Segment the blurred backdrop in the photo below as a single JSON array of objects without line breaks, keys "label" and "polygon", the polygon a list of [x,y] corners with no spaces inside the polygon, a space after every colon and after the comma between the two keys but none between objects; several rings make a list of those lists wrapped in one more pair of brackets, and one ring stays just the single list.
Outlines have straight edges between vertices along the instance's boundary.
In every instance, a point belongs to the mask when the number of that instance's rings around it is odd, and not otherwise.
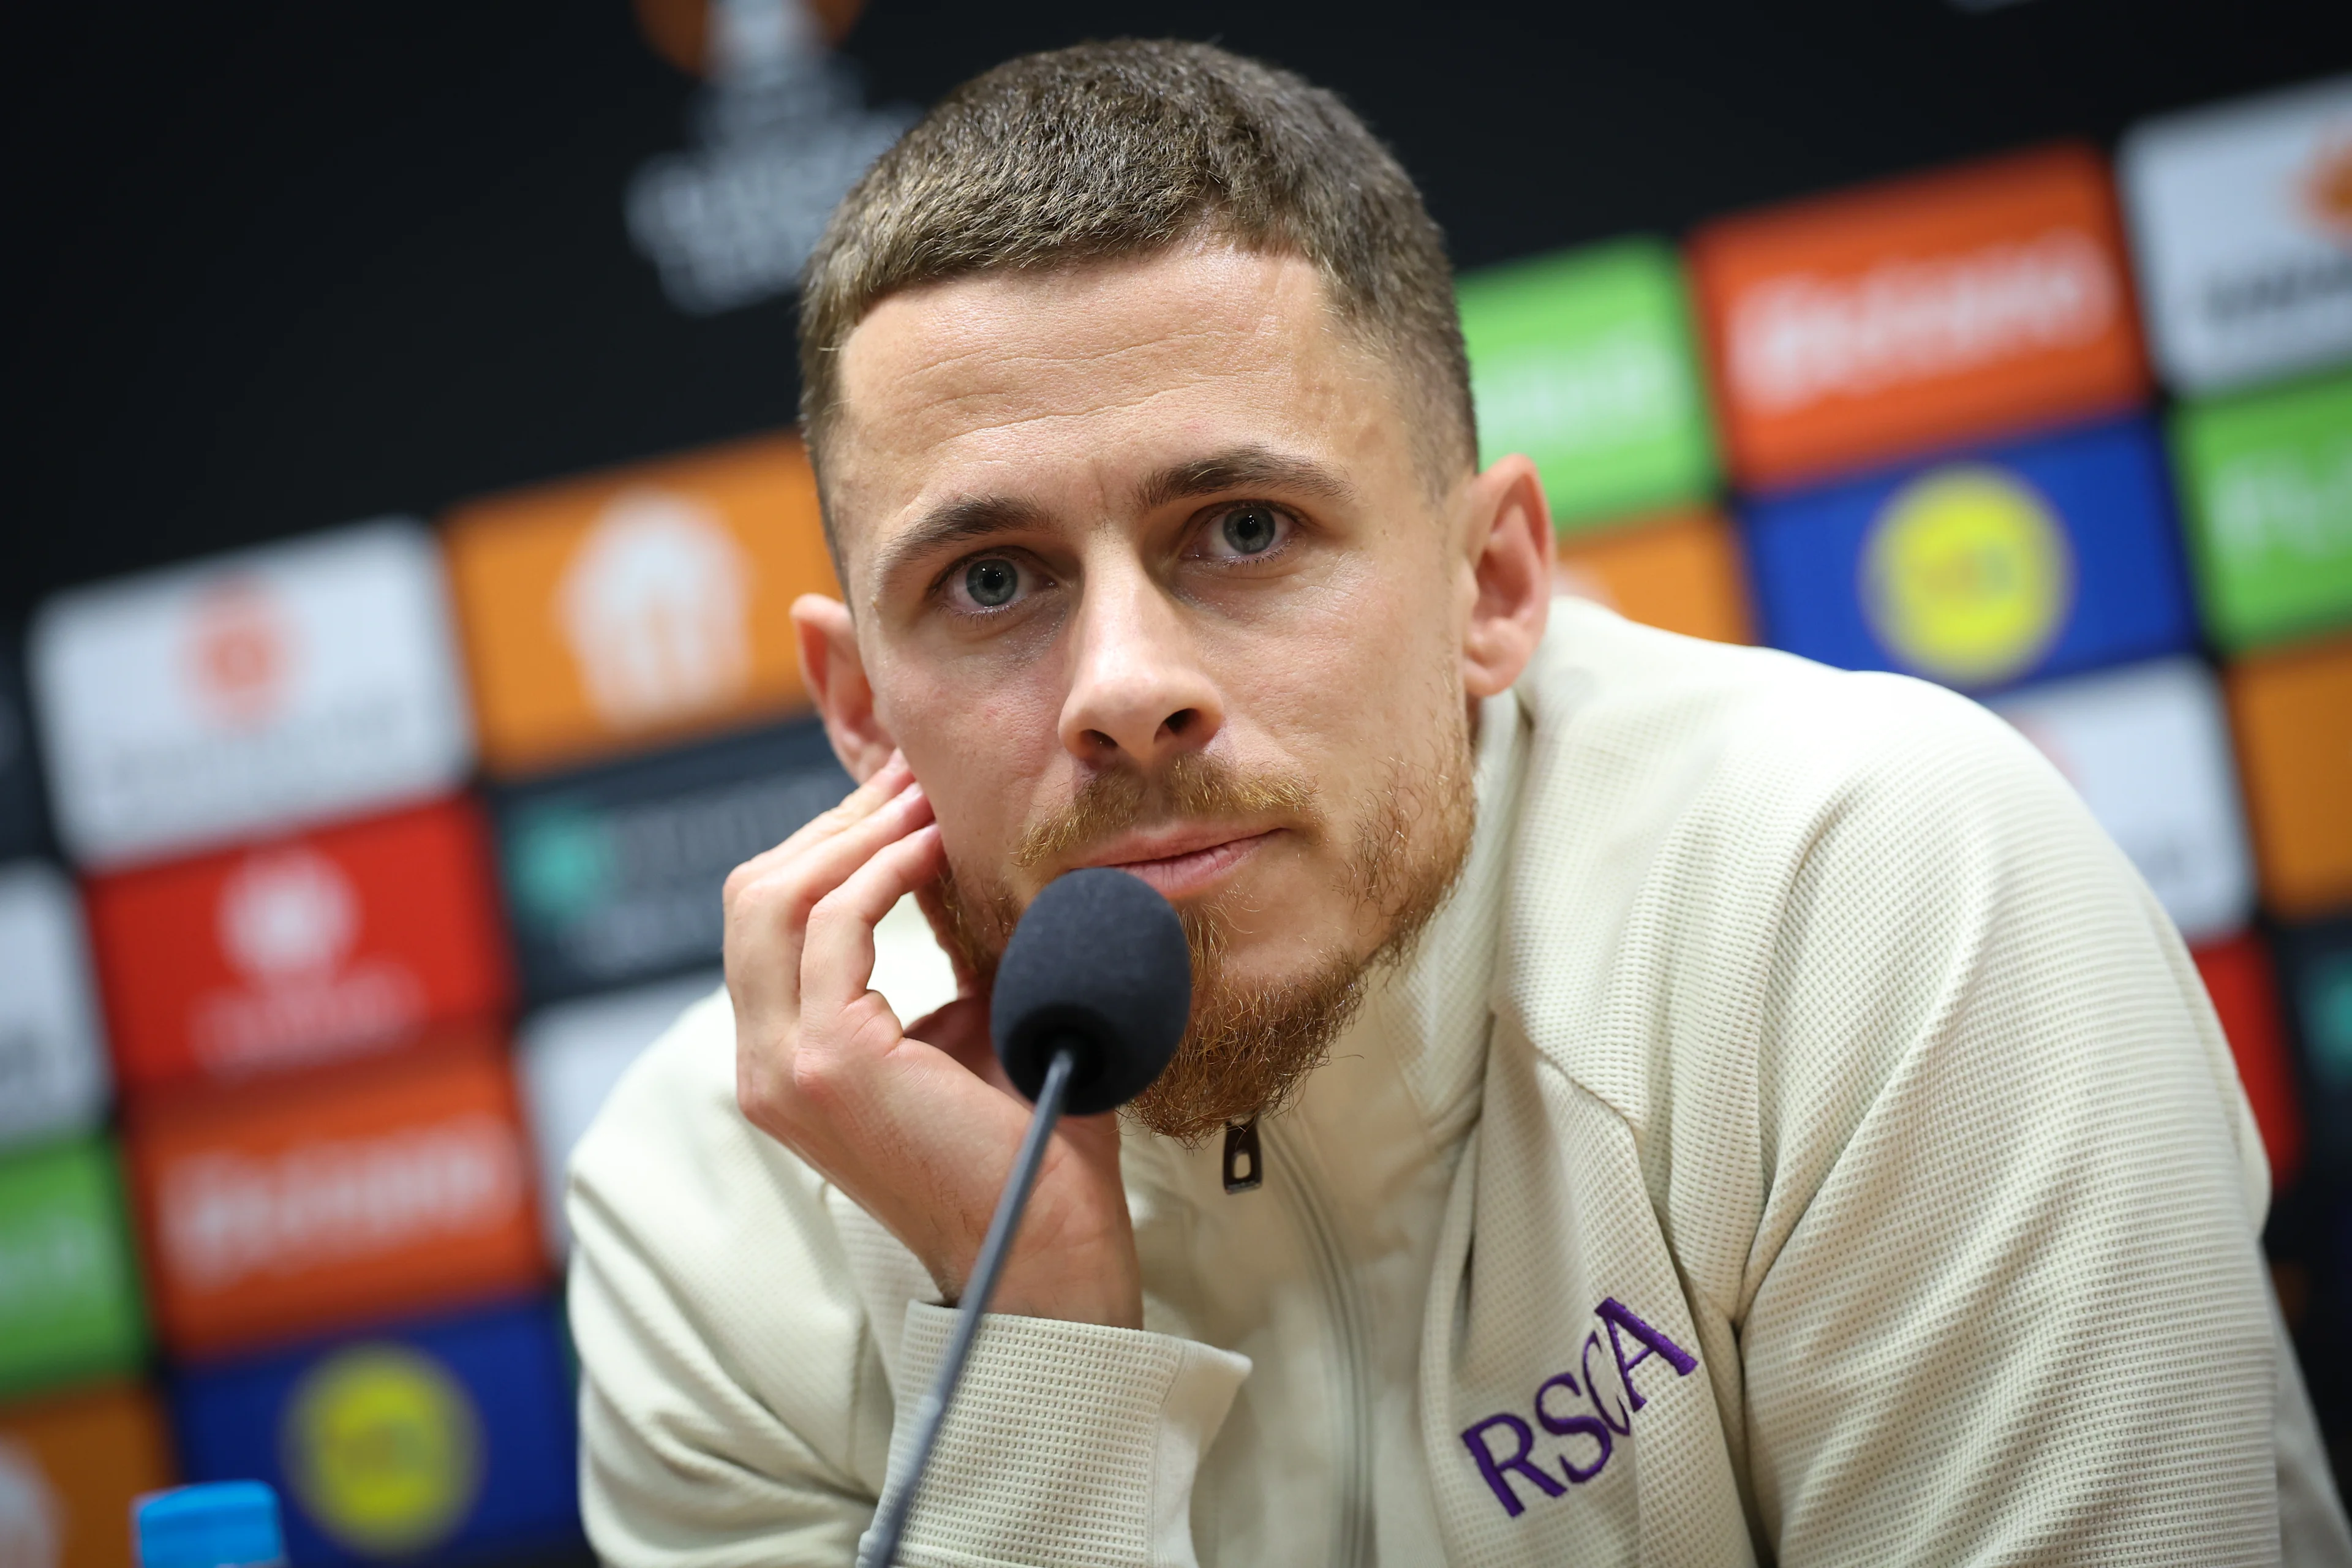
[{"label": "blurred backdrop", "polygon": [[716,984],[719,880],[846,787],[805,712],[783,606],[831,580],[793,417],[792,279],[835,196],[924,103],[1008,54],[1120,33],[1213,37],[1341,90],[1420,179],[1457,258],[1484,445],[1543,465],[1562,537],[1562,587],[1673,628],[1937,679],[1989,701],[2065,771],[2181,926],[2231,1037],[2273,1167],[2273,1268],[2342,1468],[2352,1417],[2352,25],[2305,0],[1868,0],[1587,5],[932,5],[921,0],[514,0],[496,5],[60,6],[15,20],[5,72],[10,509],[0,534],[0,1563],[121,1563],[128,1496],[172,1479],[259,1475],[280,1487],[297,1563],[577,1561],[570,1358],[561,1318],[562,1158],[620,1070],[684,1003]]}]

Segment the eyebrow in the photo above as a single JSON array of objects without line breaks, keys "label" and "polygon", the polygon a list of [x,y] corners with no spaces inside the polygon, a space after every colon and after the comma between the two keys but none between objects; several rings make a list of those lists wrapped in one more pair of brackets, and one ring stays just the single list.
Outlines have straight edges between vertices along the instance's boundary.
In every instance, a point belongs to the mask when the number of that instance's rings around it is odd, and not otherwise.
[{"label": "eyebrow", "polygon": [[[1134,491],[1135,510],[1149,512],[1182,499],[1254,489],[1292,493],[1339,502],[1353,500],[1356,491],[1342,477],[1318,463],[1261,446],[1245,445],[1162,468],[1147,477]],[[955,498],[929,510],[880,550],[874,582],[888,584],[913,563],[949,547],[1048,523],[1049,512],[1033,502],[1006,495]]]},{"label": "eyebrow", "polygon": [[1239,447],[1199,459],[1166,468],[1147,478],[1135,493],[1138,510],[1149,511],[1181,499],[1240,490],[1265,489],[1307,495],[1335,501],[1352,500],[1355,489],[1338,474],[1312,461],[1267,447],[1254,445]]}]

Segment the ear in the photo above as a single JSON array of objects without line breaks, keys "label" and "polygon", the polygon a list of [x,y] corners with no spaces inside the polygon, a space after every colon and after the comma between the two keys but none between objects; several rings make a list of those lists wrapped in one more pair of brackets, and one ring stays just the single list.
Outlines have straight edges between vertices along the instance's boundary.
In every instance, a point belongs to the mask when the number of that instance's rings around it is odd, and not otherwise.
[{"label": "ear", "polygon": [[1546,628],[1553,589],[1555,542],[1549,509],[1535,466],[1528,457],[1515,455],[1503,458],[1470,481],[1465,546],[1473,601],[1463,641],[1463,670],[1465,690],[1473,699],[1492,696],[1510,687],[1531,660]]},{"label": "ear", "polygon": [[804,684],[819,711],[835,754],[854,780],[861,783],[877,772],[896,750],[896,742],[877,719],[871,686],[864,670],[850,612],[843,602],[824,595],[804,595],[791,605]]}]

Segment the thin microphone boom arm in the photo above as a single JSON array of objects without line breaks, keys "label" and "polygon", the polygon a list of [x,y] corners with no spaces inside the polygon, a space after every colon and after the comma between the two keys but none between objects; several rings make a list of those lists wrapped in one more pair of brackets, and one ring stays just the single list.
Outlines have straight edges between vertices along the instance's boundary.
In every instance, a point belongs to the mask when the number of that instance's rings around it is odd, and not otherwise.
[{"label": "thin microphone boom arm", "polygon": [[877,1526],[868,1562],[875,1568],[890,1568],[927,1468],[1031,1192],[1051,1134],[1057,1124],[1076,1062],[1073,1048],[1061,1045],[1054,1050],[1031,1121],[963,1293],[955,1329],[932,1384],[915,1412],[916,1432],[901,1482],[894,1492],[885,1489],[889,1500]]}]

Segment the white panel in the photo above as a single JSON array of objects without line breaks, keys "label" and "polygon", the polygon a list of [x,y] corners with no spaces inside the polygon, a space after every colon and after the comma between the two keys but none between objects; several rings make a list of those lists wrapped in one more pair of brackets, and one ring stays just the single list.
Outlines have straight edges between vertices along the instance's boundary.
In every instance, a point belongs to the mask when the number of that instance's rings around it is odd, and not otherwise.
[{"label": "white panel", "polygon": [[60,595],[41,607],[31,634],[31,669],[60,836],[83,865],[108,866],[427,796],[457,783],[471,762],[470,734],[436,545],[416,523],[387,520]]},{"label": "white panel", "polygon": [[2352,356],[2352,77],[2147,121],[2127,134],[2121,152],[2121,172],[2134,234],[2145,310],[2160,369],[2175,388],[2199,393],[2264,379]]},{"label": "white panel", "polygon": [[28,861],[0,868],[0,1143],[86,1129],[101,1118],[110,1085],[77,894],[66,876],[47,862]]},{"label": "white panel", "polygon": [[625,1069],[688,1006],[722,984],[722,975],[711,972],[547,1007],[525,1021],[520,1038],[521,1077],[538,1160],[544,1228],[551,1250],[560,1260],[569,1249],[569,1234],[562,1209],[569,1156]]},{"label": "white panel", "polygon": [[2032,739],[2074,784],[2098,821],[2130,858],[2189,942],[2225,937],[2243,925],[2252,912],[2252,877],[2222,700],[2212,672],[2195,658],[2178,658],[2052,683],[1997,700],[1990,705]]}]

